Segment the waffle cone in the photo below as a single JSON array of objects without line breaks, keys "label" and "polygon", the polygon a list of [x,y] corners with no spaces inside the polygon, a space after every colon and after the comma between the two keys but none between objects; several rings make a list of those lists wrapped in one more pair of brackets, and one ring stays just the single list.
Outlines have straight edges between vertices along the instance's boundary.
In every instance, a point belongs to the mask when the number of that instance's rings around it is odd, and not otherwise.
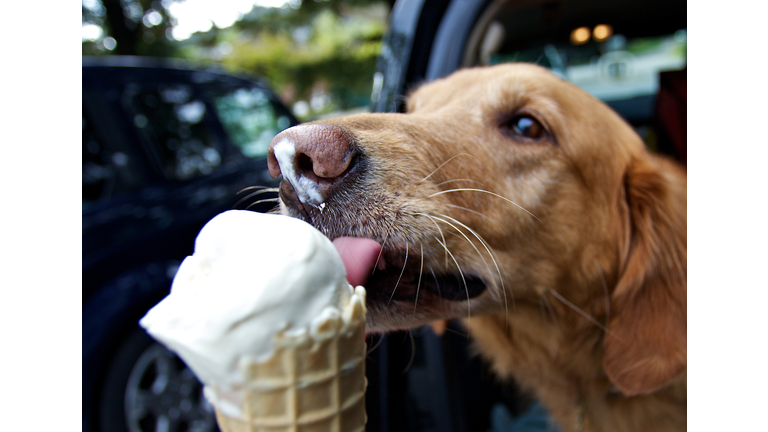
[{"label": "waffle cone", "polygon": [[246,379],[242,389],[241,416],[230,416],[215,406],[218,424],[223,432],[364,432],[366,419],[364,394],[366,385],[365,370],[365,290],[358,286],[355,296],[339,315],[325,317],[307,333],[300,336],[288,336],[284,332],[275,336],[273,355],[264,362],[240,361],[240,371]]}]

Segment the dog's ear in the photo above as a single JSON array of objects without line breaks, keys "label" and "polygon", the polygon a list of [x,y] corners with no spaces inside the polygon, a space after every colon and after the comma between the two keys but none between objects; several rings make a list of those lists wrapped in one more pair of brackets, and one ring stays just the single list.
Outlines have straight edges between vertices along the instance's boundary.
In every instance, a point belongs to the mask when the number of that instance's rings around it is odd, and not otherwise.
[{"label": "dog's ear", "polygon": [[618,282],[611,298],[611,312],[605,343],[604,367],[610,379],[626,395],[649,393],[662,387],[686,368],[687,358],[687,183],[685,172],[666,161],[648,161],[633,163],[626,173],[624,196],[620,205],[624,214],[627,243]]}]

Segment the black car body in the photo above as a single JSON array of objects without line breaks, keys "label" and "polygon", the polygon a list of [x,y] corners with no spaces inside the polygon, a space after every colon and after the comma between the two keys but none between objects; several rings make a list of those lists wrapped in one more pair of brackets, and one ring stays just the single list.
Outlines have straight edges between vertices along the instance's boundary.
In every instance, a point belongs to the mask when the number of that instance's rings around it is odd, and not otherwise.
[{"label": "black car body", "polygon": [[[110,57],[83,59],[83,205],[82,209],[83,345],[83,419],[85,431],[157,430],[169,425],[170,430],[216,430],[199,392],[199,385],[180,362],[161,349],[137,326],[138,319],[168,293],[172,278],[181,260],[192,253],[195,237],[203,225],[215,215],[234,207],[266,212],[275,202],[255,203],[269,194],[256,195],[238,203],[247,193],[237,193],[248,186],[275,186],[267,171],[266,148],[275,133],[298,123],[265,83],[210,69],[201,69],[173,60]],[[153,374],[153,368],[164,367],[171,379],[165,389],[142,393],[143,379],[137,367]],[[134,389],[125,387],[132,378]],[[176,418],[161,416],[170,411]],[[130,391],[134,402],[125,400]]]}]

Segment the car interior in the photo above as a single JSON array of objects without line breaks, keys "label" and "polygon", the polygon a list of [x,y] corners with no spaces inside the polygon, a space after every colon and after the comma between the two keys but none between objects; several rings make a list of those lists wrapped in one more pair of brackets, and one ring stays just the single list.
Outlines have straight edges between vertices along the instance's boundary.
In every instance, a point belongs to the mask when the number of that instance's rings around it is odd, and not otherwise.
[{"label": "car interior", "polygon": [[670,155],[685,164],[686,158],[685,134],[686,58],[686,3],[657,1],[638,2],[620,1],[549,1],[515,2],[496,0],[490,4],[472,27],[463,55],[461,67],[492,65],[507,62],[533,62],[549,68],[556,74],[586,90],[605,102],[632,124],[651,150]]}]

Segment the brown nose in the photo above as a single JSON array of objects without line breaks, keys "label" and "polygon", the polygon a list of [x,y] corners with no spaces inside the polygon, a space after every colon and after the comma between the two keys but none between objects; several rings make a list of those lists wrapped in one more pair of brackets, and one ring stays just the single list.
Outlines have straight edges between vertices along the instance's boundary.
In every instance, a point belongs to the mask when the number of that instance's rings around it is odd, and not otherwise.
[{"label": "brown nose", "polygon": [[290,128],[277,135],[270,143],[268,154],[268,166],[270,175],[274,178],[282,174],[284,181],[289,181],[302,203],[320,204],[327,198],[331,186],[344,176],[353,166],[356,154],[351,136],[341,127],[330,124],[315,124],[311,125],[302,125]]}]

